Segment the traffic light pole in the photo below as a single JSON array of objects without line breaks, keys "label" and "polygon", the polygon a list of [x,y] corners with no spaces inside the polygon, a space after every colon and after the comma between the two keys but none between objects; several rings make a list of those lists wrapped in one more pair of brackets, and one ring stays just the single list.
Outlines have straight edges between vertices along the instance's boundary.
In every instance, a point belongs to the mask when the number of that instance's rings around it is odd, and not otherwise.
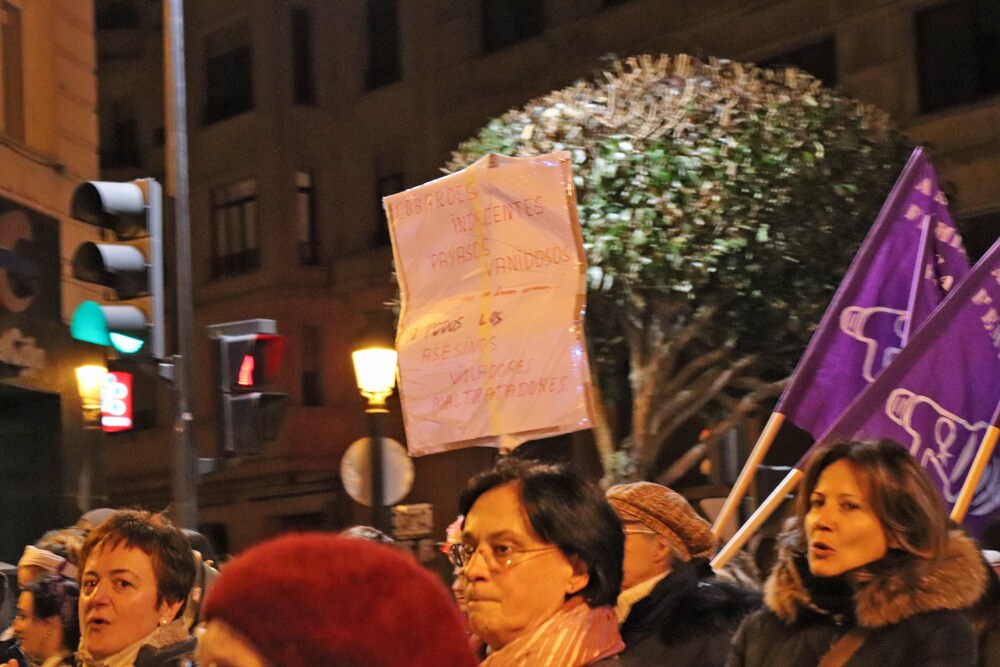
[{"label": "traffic light pole", "polygon": [[155,359],[164,359],[166,347],[165,338],[165,313],[163,219],[162,209],[163,205],[162,187],[154,178],[144,178],[146,203],[148,208],[147,227],[150,243],[150,272],[149,276],[151,320],[154,324],[150,333],[152,354]]},{"label": "traffic light pole", "polygon": [[167,184],[175,199],[175,217],[177,324],[177,353],[174,357],[173,381],[176,403],[174,427],[172,510],[176,522],[180,527],[196,529],[198,521],[197,472],[198,457],[193,435],[193,417],[190,405],[192,382],[193,316],[193,300],[191,274],[191,259],[188,150],[184,44],[183,0],[168,0],[164,3],[165,59],[167,94],[168,151],[167,170]]}]

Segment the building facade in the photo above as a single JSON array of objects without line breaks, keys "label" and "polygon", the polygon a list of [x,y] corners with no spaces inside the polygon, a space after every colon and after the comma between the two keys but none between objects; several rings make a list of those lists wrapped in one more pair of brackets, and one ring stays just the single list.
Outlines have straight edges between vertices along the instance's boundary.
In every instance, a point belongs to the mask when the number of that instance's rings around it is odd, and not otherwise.
[{"label": "building facade", "polygon": [[[274,318],[290,345],[275,388],[292,395],[283,434],[263,454],[201,478],[200,519],[225,548],[234,550],[286,528],[331,528],[368,520],[363,509],[345,496],[336,471],[346,446],[364,434],[363,402],[354,386],[349,357],[352,339],[365,324],[365,313],[394,298],[389,240],[379,198],[436,178],[452,150],[493,116],[593,72],[605,54],[682,53],[802,67],[829,84],[890,112],[915,142],[928,144],[974,253],[982,253],[1000,229],[1000,90],[997,0],[723,0],[711,3],[661,0],[220,0],[187,4],[185,20],[195,316],[195,423],[200,452],[212,455],[215,422],[205,325],[254,317]],[[155,78],[162,60],[160,4],[138,0],[96,0],[102,173],[108,180],[163,174],[164,137],[162,81]],[[163,505],[169,497],[169,402],[160,397],[156,428],[108,438],[110,491],[115,501]],[[452,519],[457,491],[468,475],[488,462],[492,453],[479,450],[437,455],[416,461],[416,480],[405,502],[433,502],[438,533]],[[391,436],[405,442],[395,402]],[[594,463],[584,443],[573,454]]]},{"label": "building facade", "polygon": [[44,530],[74,522],[83,511],[108,501],[102,494],[100,438],[85,421],[74,373],[77,366],[103,363],[103,351],[71,340],[66,323],[79,301],[95,296],[95,291],[71,278],[70,263],[74,248],[83,240],[95,240],[96,234],[67,216],[74,186],[98,175],[96,59],[91,2],[74,0],[5,0],[0,3],[0,441],[5,451],[0,463],[0,509],[4,517],[4,530],[0,538],[0,560],[16,562],[24,545],[37,539]]}]

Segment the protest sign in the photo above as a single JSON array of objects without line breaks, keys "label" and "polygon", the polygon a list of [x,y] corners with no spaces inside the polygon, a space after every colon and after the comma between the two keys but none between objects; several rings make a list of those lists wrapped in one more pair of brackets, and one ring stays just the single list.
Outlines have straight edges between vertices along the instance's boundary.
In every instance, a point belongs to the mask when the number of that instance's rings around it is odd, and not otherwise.
[{"label": "protest sign", "polygon": [[568,153],[558,153],[529,158],[487,156],[464,170],[384,198],[402,302],[396,342],[399,359],[399,389],[409,452],[419,455],[471,446],[494,446],[508,450],[527,440],[592,427],[590,378],[582,327],[586,268]]}]

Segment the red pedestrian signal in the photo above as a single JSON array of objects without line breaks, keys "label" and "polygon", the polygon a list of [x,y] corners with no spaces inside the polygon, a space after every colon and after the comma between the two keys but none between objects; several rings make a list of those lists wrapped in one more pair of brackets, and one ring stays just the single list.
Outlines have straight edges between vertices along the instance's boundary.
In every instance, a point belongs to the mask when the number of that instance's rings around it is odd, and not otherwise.
[{"label": "red pedestrian signal", "polygon": [[244,356],[238,375],[237,382],[238,385],[246,387],[252,387],[254,383],[253,373],[255,364],[253,355],[248,354]]},{"label": "red pedestrian signal", "polygon": [[260,333],[240,335],[223,335],[213,338],[217,348],[219,368],[219,387],[224,391],[247,391],[262,387],[276,376],[280,368],[286,346],[286,336],[275,334]]},{"label": "red pedestrian signal", "polygon": [[286,346],[286,337],[275,333],[276,323],[272,320],[249,320],[209,326],[211,338],[216,384],[219,453],[223,456],[236,456],[262,453],[265,441],[277,439],[289,398],[285,393],[261,391],[278,374]]}]

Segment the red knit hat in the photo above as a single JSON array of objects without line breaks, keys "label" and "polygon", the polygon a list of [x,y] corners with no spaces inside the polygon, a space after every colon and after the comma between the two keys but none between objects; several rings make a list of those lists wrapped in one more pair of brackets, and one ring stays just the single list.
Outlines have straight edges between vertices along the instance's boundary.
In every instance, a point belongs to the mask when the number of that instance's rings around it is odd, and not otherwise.
[{"label": "red knit hat", "polygon": [[206,597],[202,613],[207,620],[221,619],[241,633],[269,663],[286,667],[369,665],[376,667],[463,667],[475,665],[462,618],[443,582],[408,555],[381,544],[318,533],[290,534],[250,548],[227,563]]}]

